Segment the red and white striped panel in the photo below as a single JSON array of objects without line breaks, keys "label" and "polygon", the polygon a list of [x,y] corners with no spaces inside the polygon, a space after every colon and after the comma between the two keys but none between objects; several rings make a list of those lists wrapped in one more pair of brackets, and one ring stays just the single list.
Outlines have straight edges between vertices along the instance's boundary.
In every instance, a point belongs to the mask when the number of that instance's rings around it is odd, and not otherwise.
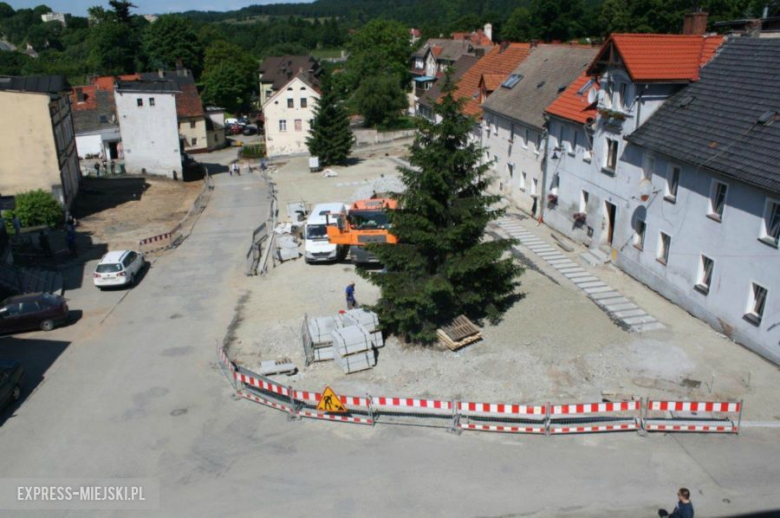
[{"label": "red and white striped panel", "polygon": [[706,402],[684,401],[648,401],[648,410],[669,411],[702,412],[730,412],[735,413],[740,411],[741,402]]},{"label": "red and white striped panel", "polygon": [[348,416],[340,414],[328,414],[311,411],[300,411],[298,415],[302,417],[327,420],[341,422],[348,422],[357,424],[370,425],[374,424],[373,420],[368,418]]},{"label": "red and white striped panel", "polygon": [[604,432],[627,431],[638,430],[638,425],[636,421],[632,423],[626,423],[603,425],[582,426],[550,425],[550,434],[565,434],[588,433]]},{"label": "red and white striped panel", "polygon": [[431,410],[452,411],[452,402],[448,401],[420,399],[408,398],[384,397],[372,397],[372,405],[379,407],[405,409],[422,409]]},{"label": "red and white striped panel", "polygon": [[244,384],[260,389],[275,393],[284,396],[289,396],[290,392],[288,388],[265,380],[237,372],[234,372],[234,378]]},{"label": "red and white striped panel", "polygon": [[[346,407],[368,407],[370,402],[368,398],[364,397],[359,397],[339,395],[339,399]],[[293,395],[294,399],[307,402],[317,403],[321,400],[322,394],[314,392],[294,390]]]},{"label": "red and white striped panel", "polygon": [[719,424],[675,424],[669,423],[659,424],[646,422],[644,427],[646,431],[679,432],[698,432],[721,433],[738,433],[738,428],[736,425],[727,423]]},{"label": "red and white striped panel", "polygon": [[238,394],[242,397],[271,407],[280,410],[290,413],[292,413],[291,408],[285,405],[277,403],[273,401],[251,394],[242,391],[238,391]]},{"label": "red and white striped panel", "polygon": [[485,413],[502,414],[525,415],[545,415],[546,411],[545,406],[536,406],[520,405],[497,403],[488,403],[458,402],[458,410],[463,413]]},{"label": "red and white striped panel", "polygon": [[551,415],[571,415],[597,413],[624,412],[627,411],[638,411],[640,408],[640,401],[623,401],[621,402],[595,403],[578,404],[556,405],[552,406]]},{"label": "red and white striped panel", "polygon": [[235,366],[232,361],[228,358],[222,345],[218,344],[217,346],[219,358],[221,362],[227,366],[230,371],[235,371]]},{"label": "red and white striped panel", "polygon": [[468,423],[458,425],[463,430],[483,431],[505,433],[518,433],[541,434],[545,433],[545,426],[520,426],[498,425],[487,425]]}]

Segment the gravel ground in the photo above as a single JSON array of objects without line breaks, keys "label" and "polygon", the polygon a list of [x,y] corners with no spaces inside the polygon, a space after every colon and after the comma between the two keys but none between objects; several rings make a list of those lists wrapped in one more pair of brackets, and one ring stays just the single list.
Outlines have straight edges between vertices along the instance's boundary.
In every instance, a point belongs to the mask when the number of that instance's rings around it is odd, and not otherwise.
[{"label": "gravel ground", "polygon": [[[344,289],[351,279],[357,281],[357,300],[368,305],[377,299],[379,290],[355,274],[352,264],[306,265],[301,259],[276,266],[265,278],[253,278],[246,283],[247,297],[232,335],[231,356],[240,364],[255,369],[261,360],[289,357],[301,369],[297,375],[280,378],[284,383],[315,391],[330,385],[339,393],[525,403],[601,401],[602,397],[614,398],[634,396],[697,399],[746,399],[746,419],[780,420],[775,402],[778,396],[777,367],[735,344],[610,265],[591,270],[667,325],[665,330],[639,335],[623,331],[597,306],[565,278],[532,255],[518,258],[527,266],[518,292],[524,297],[509,310],[500,324],[484,326],[484,340],[455,353],[444,349],[402,345],[391,336],[380,353],[375,369],[345,376],[334,362],[321,362],[305,368],[301,334],[303,316],[330,316],[344,308]],[[339,170],[338,178],[325,178],[305,172],[305,161],[293,160],[275,174],[282,208],[287,200],[303,200],[312,203],[350,199],[381,175],[394,176],[395,163],[382,156],[361,160],[357,165]],[[549,229],[517,215],[530,230],[551,242]],[[569,256],[579,262],[577,247]]]}]

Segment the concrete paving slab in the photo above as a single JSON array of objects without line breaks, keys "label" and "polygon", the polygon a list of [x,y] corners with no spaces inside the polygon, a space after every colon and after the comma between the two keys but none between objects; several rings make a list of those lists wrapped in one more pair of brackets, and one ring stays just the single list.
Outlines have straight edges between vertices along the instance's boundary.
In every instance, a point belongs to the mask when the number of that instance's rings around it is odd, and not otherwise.
[{"label": "concrete paving slab", "polygon": [[608,286],[604,285],[605,286],[601,286],[589,288],[584,289],[584,291],[590,295],[593,295],[603,293],[612,292],[615,290],[614,289]]},{"label": "concrete paving slab", "polygon": [[597,285],[601,285],[602,286],[607,285],[596,277],[592,276],[588,276],[586,277],[582,277],[571,279],[578,287],[582,288],[593,287]]},{"label": "concrete paving slab", "polygon": [[620,293],[619,293],[611,289],[607,292],[595,292],[590,294],[591,298],[595,300],[615,298],[621,297]]},{"label": "concrete paving slab", "polygon": [[643,310],[638,308],[636,309],[631,309],[615,312],[612,314],[618,318],[623,319],[633,317],[637,317],[642,316],[648,314]]},{"label": "concrete paving slab", "polygon": [[593,276],[588,272],[580,272],[582,273],[565,274],[566,277],[573,282],[583,281],[584,282],[590,282],[596,280],[600,280]]},{"label": "concrete paving slab", "polygon": [[627,303],[619,303],[604,305],[607,310],[613,312],[624,311],[638,308],[639,307],[635,304],[629,302]]},{"label": "concrete paving slab", "polygon": [[[619,293],[615,292],[616,296],[609,298],[601,298],[596,300],[597,304],[605,307],[610,305],[621,304],[629,303],[630,301],[626,298],[620,295]],[[595,299],[597,297],[592,297]]]},{"label": "concrete paving slab", "polygon": [[575,281],[578,287],[587,291],[588,289],[595,288],[607,287],[607,285],[600,280],[598,281],[587,281],[581,282],[579,281]]},{"label": "concrete paving slab", "polygon": [[639,316],[623,319],[621,320],[625,323],[629,325],[643,324],[647,324],[658,321],[654,317],[647,315],[643,316]]}]

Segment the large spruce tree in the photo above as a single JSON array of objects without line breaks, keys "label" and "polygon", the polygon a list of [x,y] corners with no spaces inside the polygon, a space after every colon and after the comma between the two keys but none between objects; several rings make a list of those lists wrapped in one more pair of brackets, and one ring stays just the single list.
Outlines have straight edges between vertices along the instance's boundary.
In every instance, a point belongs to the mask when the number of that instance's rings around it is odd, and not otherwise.
[{"label": "large spruce tree", "polygon": [[502,215],[504,211],[494,208],[501,198],[486,193],[490,181],[486,174],[490,164],[480,164],[484,150],[468,138],[476,122],[461,113],[463,101],[454,99],[454,86],[448,74],[443,80],[443,99],[434,109],[440,123],[418,120],[418,134],[410,150],[411,168],[400,169],[406,190],[398,196],[399,209],[391,213],[392,233],[398,237],[398,245],[368,245],[387,269],[382,272],[360,271],[362,275],[381,288],[381,296],[375,308],[385,329],[416,343],[433,343],[436,339],[436,329],[462,313],[474,319],[485,318],[496,321],[515,299],[516,279],[523,271],[506,253],[512,245],[512,240],[486,239],[485,230],[488,223]]},{"label": "large spruce tree", "polygon": [[332,86],[330,78],[326,74],[321,81],[321,96],[315,108],[309,135],[306,140],[307,147],[311,155],[319,157],[320,164],[324,166],[333,165],[340,165],[346,163],[354,143],[354,137],[351,131],[348,117],[345,107]]}]

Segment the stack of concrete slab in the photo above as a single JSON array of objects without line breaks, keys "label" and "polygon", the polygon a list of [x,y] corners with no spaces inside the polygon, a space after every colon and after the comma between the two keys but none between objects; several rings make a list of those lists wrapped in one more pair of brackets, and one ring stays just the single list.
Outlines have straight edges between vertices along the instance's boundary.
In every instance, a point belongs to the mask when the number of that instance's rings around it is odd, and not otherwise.
[{"label": "stack of concrete slab", "polygon": [[372,368],[376,365],[376,356],[375,347],[372,340],[372,335],[364,326],[358,324],[332,330],[334,359],[344,372],[348,374]]},{"label": "stack of concrete slab", "polygon": [[380,348],[384,346],[384,343],[381,331],[379,331],[379,322],[377,314],[373,312],[358,308],[349,310],[341,315],[344,328],[351,325],[359,325],[366,329],[371,335],[371,340],[375,347]]},{"label": "stack of concrete slab", "polygon": [[314,361],[334,360],[332,331],[342,326],[342,319],[338,317],[316,317],[308,320],[308,330],[311,337]]}]

